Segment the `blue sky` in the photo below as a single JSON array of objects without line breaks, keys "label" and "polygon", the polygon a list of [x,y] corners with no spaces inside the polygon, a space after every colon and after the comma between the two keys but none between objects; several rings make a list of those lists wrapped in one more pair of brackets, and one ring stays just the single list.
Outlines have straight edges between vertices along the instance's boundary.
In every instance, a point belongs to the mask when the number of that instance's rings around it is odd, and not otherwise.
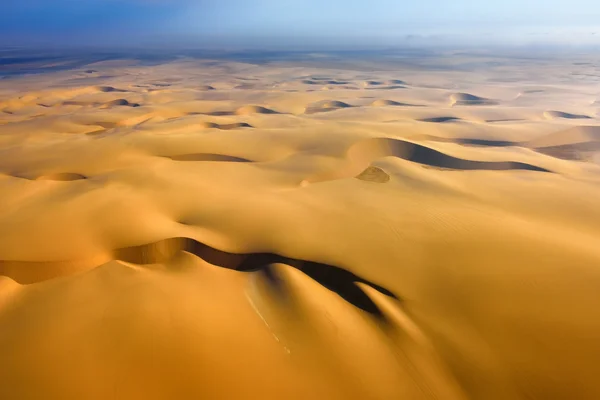
[{"label": "blue sky", "polygon": [[226,40],[232,43],[259,39],[267,43],[271,41],[281,43],[292,39],[317,44],[321,42],[350,43],[362,40],[390,41],[409,35],[419,35],[439,37],[459,37],[463,40],[496,41],[558,40],[594,42],[600,38],[600,30],[594,35],[600,20],[600,1],[594,0],[305,0],[2,0],[0,19],[0,42],[4,44],[38,43],[51,42],[57,43],[134,44],[138,41],[166,41],[183,39],[208,44]]}]

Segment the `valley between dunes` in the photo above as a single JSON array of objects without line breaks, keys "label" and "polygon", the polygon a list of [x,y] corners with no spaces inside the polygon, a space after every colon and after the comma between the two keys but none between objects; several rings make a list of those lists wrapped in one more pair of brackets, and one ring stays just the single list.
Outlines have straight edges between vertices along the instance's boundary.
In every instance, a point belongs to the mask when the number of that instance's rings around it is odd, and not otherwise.
[{"label": "valley between dunes", "polygon": [[595,63],[502,59],[499,67],[473,68],[465,55],[463,65],[443,68],[323,61],[305,63],[286,60],[266,63],[184,59],[149,65],[130,60],[100,62],[76,69],[0,79],[0,399],[449,399],[600,399],[600,124]]}]

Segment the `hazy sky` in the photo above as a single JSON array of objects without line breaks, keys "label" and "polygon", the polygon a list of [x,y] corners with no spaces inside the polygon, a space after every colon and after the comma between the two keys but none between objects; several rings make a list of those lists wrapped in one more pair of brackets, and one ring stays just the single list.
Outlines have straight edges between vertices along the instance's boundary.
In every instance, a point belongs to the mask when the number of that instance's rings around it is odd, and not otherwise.
[{"label": "hazy sky", "polygon": [[54,42],[58,44],[82,43],[107,44],[132,44],[139,42],[190,40],[199,45],[224,42],[233,43],[266,43],[305,42],[314,44],[333,43],[366,43],[370,41],[393,44],[396,39],[414,35],[438,38],[459,38],[476,42],[494,41],[523,42],[539,40],[594,43],[600,39],[600,0],[311,0],[1,0],[0,21],[0,39],[3,44],[10,44]]}]

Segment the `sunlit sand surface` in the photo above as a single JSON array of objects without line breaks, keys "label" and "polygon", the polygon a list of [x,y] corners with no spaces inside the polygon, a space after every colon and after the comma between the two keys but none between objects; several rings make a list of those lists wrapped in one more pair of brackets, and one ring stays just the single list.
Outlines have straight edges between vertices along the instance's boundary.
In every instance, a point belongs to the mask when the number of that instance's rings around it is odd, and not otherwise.
[{"label": "sunlit sand surface", "polygon": [[461,54],[403,60],[317,57],[301,61],[208,60],[185,58],[152,63],[121,59],[0,80],[0,399],[482,399],[600,399],[600,129],[596,59],[527,58]]}]

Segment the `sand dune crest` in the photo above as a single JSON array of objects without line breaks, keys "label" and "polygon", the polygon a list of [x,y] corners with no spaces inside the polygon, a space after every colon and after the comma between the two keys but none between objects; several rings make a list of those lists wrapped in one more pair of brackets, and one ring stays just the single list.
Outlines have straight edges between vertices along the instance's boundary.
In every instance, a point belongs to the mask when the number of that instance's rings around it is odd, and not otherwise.
[{"label": "sand dune crest", "polygon": [[592,119],[589,116],[580,114],[574,114],[565,112],[557,111],[546,111],[545,113],[544,111],[544,116],[549,119],[561,118],[568,119]]},{"label": "sand dune crest", "polygon": [[494,171],[513,170],[525,170],[543,172],[551,172],[543,168],[519,162],[505,161],[501,162],[469,160],[451,156],[425,146],[410,142],[401,140],[382,138],[370,139],[354,144],[348,151],[348,158],[360,163],[369,162],[384,157],[391,156],[400,158],[417,163],[438,168],[460,170],[490,170]]},{"label": "sand dune crest", "polygon": [[356,180],[357,179],[370,182],[382,183],[386,183],[390,180],[390,176],[385,171],[378,167],[370,166],[362,172],[356,176]]},{"label": "sand dune crest", "polygon": [[241,115],[262,114],[277,114],[279,113],[273,110],[262,106],[250,105],[248,106],[244,106],[240,108],[238,108],[235,112],[236,115]]},{"label": "sand dune crest", "polygon": [[418,121],[424,122],[435,123],[441,123],[456,122],[461,121],[461,118],[450,116],[441,116],[439,117],[434,117],[419,119]]},{"label": "sand dune crest", "polygon": [[233,156],[217,154],[203,153],[194,153],[190,154],[183,154],[179,155],[165,156],[175,161],[195,161],[218,162],[240,162],[244,163],[253,161],[247,159]]},{"label": "sand dune crest", "polygon": [[55,173],[53,174],[43,175],[37,178],[37,180],[43,180],[64,181],[71,181],[82,180],[87,179],[87,177],[83,175],[75,173]]},{"label": "sand dune crest", "polygon": [[391,100],[381,99],[379,99],[370,104],[375,107],[396,106],[413,106],[415,105],[395,101]]},{"label": "sand dune crest", "polygon": [[305,109],[305,114],[312,114],[316,113],[333,111],[341,109],[353,107],[349,104],[341,101],[335,100],[328,100],[319,102],[309,105]]},{"label": "sand dune crest", "polygon": [[450,96],[451,105],[466,106],[471,105],[491,105],[496,103],[492,100],[474,95],[466,93],[455,93]]}]

